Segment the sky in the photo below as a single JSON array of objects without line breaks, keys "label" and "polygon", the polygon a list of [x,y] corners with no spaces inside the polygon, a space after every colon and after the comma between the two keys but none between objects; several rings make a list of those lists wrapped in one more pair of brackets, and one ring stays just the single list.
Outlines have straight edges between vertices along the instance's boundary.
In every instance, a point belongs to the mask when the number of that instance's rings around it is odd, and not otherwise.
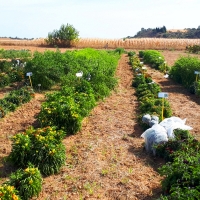
[{"label": "sky", "polygon": [[200,0],[0,0],[0,37],[38,38],[46,38],[51,31],[60,29],[61,25],[71,24],[79,33],[79,38],[117,39],[136,35],[143,27],[144,29],[166,26],[167,30],[172,29],[197,28],[200,26],[199,14],[200,4]]}]

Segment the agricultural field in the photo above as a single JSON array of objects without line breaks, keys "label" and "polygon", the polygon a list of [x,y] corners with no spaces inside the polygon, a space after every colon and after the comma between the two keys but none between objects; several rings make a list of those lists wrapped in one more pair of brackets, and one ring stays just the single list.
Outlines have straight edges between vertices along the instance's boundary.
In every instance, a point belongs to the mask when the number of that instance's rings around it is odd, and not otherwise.
[{"label": "agricultural field", "polygon": [[[132,83],[134,76],[127,54],[122,54],[118,63],[115,76],[118,78],[118,85],[110,95],[97,103],[88,116],[83,119],[82,124],[82,128],[76,134],[67,136],[63,139],[63,143],[66,149],[66,162],[58,174],[43,177],[42,190],[36,199],[39,200],[49,199],[53,200],[58,199],[69,199],[73,200],[86,199],[100,199],[104,200],[127,199],[139,200],[143,199],[148,200],[159,198],[162,192],[161,181],[163,178],[158,172],[158,168],[165,163],[162,159],[149,156],[144,149],[144,139],[140,137],[144,131],[138,123],[138,101]],[[36,116],[41,112],[42,105],[45,101],[45,92],[39,92],[37,87],[33,98],[29,102],[24,104],[0,120],[0,167],[1,171],[0,178],[0,183],[3,183],[14,169],[10,166],[4,165],[4,159],[10,154],[12,147],[12,143],[10,137],[20,132],[23,132],[31,126],[37,128],[40,124]],[[165,78],[163,73],[157,70],[148,67],[148,72],[154,81],[160,85],[162,91],[170,93],[168,98],[172,111],[172,115],[182,119],[187,118],[186,124],[192,127],[191,134],[199,140],[200,128],[200,116],[199,112],[200,108],[200,97],[193,95],[186,89],[169,78]],[[183,50],[159,50],[170,67],[174,65],[175,61],[182,56],[189,55]],[[53,48],[33,46],[6,46],[0,45],[0,48],[7,49],[29,49],[31,53],[35,51],[42,52],[48,50],[57,51]],[[16,85],[0,88],[0,98],[3,98],[6,93],[16,89]],[[138,53],[140,49],[127,49],[134,51]],[[194,53],[190,56],[200,57]],[[112,48],[118,47],[117,43]],[[97,43],[99,49],[102,46]],[[68,50],[63,48],[61,52]]]}]

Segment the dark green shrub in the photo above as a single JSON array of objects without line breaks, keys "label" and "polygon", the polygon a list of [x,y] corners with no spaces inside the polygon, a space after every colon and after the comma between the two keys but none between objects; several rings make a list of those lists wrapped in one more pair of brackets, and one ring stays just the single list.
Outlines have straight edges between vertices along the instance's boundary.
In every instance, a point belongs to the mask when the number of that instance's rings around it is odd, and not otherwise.
[{"label": "dark green shrub", "polygon": [[158,51],[154,50],[147,50],[143,51],[143,59],[144,63],[151,65],[151,67],[156,69],[158,70],[163,63],[164,65],[164,58],[162,54]]},{"label": "dark green shrub", "polygon": [[144,51],[140,50],[139,53],[139,57],[142,58],[143,58],[144,54]]},{"label": "dark green shrub", "polygon": [[37,197],[41,191],[42,187],[42,177],[39,170],[32,165],[30,163],[27,168],[23,170],[24,169],[19,169],[15,172],[10,175],[9,180],[5,183],[11,186],[14,186],[19,192],[19,196],[24,200],[28,200],[33,197]]},{"label": "dark green shrub", "polygon": [[0,74],[0,87],[2,88],[10,84],[11,82],[10,78],[7,74],[1,73]]},{"label": "dark green shrub", "polygon": [[145,84],[146,82],[145,77],[142,75],[136,75],[133,80],[132,85],[132,86],[137,88],[140,84]]},{"label": "dark green shrub", "polygon": [[[169,195],[170,198],[173,197],[172,200],[177,194],[176,199],[183,199],[180,197],[189,197],[185,194],[189,194],[189,191],[187,191],[187,188],[193,190],[197,196],[197,194],[200,195],[200,189],[199,185],[200,179],[199,172],[200,168],[199,161],[200,156],[196,148],[188,148],[191,146],[185,145],[186,150],[184,150],[184,146],[182,146],[181,150],[176,152],[174,155],[174,159],[172,163],[167,163],[160,168],[160,171],[161,175],[165,175],[165,179],[163,179],[162,183],[162,187],[165,195]],[[192,197],[188,199],[194,199],[198,197],[192,198],[193,196]],[[191,192],[190,195],[192,195]],[[198,147],[199,149],[199,144]]]},{"label": "dark green shrub", "polygon": [[59,129],[65,130],[64,131],[68,134],[73,134],[80,130],[81,128],[81,123],[83,119],[83,118],[79,113],[79,105],[78,107],[73,96],[65,96],[59,93],[58,93],[54,95],[55,100],[53,101],[48,102],[43,102],[41,112],[39,113],[38,118],[40,122],[43,127],[48,126],[56,126],[58,130]]},{"label": "dark green shrub", "polygon": [[31,80],[32,80],[33,87],[38,87],[39,83],[43,89],[49,89],[55,84],[60,82],[65,73],[64,70],[64,62],[65,58],[64,58],[59,50],[55,51],[57,52],[49,51],[48,50],[43,53],[37,52],[34,53],[33,58],[32,60],[28,61],[25,67],[25,72],[32,72]]},{"label": "dark green shrub", "polygon": [[187,57],[182,57],[176,61],[173,67],[171,67],[170,72],[170,77],[176,81],[176,82],[181,84],[185,87],[189,89],[192,85],[194,82],[196,78],[196,76],[194,73],[194,71],[200,71],[200,61],[198,58],[194,57],[189,57],[189,56]]},{"label": "dark green shrub", "polygon": [[129,51],[128,54],[129,57],[136,55],[136,52],[132,51]]},{"label": "dark green shrub", "polygon": [[119,53],[119,55],[124,54],[122,53],[126,53],[125,52],[124,48],[117,48],[116,47],[115,52]]},{"label": "dark green shrub", "polygon": [[192,45],[194,46],[188,45],[190,46],[186,46],[186,51],[188,51],[190,53],[194,53],[198,54],[200,51],[200,45]]},{"label": "dark green shrub", "polygon": [[64,136],[64,132],[60,130],[58,131],[55,130],[55,127],[47,127],[43,128],[35,129],[31,128],[26,130],[26,132],[17,134],[11,138],[12,142],[12,149],[8,159],[17,166],[24,168],[30,163],[38,168],[42,174],[47,175],[58,173],[62,165],[64,165],[66,157],[65,146],[61,142]]}]

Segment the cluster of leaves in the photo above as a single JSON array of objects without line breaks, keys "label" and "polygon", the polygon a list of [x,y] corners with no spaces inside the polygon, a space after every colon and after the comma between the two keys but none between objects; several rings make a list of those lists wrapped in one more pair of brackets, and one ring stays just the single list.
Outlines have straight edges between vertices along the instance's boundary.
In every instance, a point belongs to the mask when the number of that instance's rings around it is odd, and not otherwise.
[{"label": "cluster of leaves", "polygon": [[41,128],[36,129],[32,128],[27,129],[26,132],[16,134],[11,138],[12,142],[12,150],[9,156],[9,159],[15,166],[23,168],[27,166],[29,162],[30,163],[37,167],[43,175],[49,175],[57,173],[64,164],[66,159],[65,146],[61,142],[64,137],[64,132],[60,130],[58,131],[53,127],[47,127]]},{"label": "cluster of leaves", "polygon": [[12,112],[13,111],[18,107],[23,104],[29,102],[34,95],[32,88],[28,87],[23,87],[18,90],[14,90],[9,93],[2,99],[0,99],[0,118],[3,118],[8,112]]},{"label": "cluster of leaves", "polygon": [[199,173],[200,167],[200,152],[199,154],[200,145],[199,141],[192,137],[188,131],[178,130],[174,130],[175,138],[160,146],[157,146],[158,153],[170,162],[168,162],[159,169],[160,173],[165,177],[162,181],[162,186],[164,194],[160,199],[172,200],[175,199],[200,199],[200,185],[199,187],[200,179],[200,171]]},{"label": "cluster of leaves", "polygon": [[[66,65],[67,73],[62,79],[62,89],[58,92],[51,94],[46,95],[46,102],[42,104],[42,108],[39,114],[38,118],[42,126],[55,126],[59,129],[64,130],[67,134],[71,134],[75,133],[81,129],[81,123],[84,117],[88,116],[91,110],[95,105],[98,100],[102,99],[110,94],[110,91],[114,88],[117,83],[117,80],[114,76],[115,71],[119,57],[118,53],[114,52],[99,51],[90,49],[79,50],[81,51],[70,52],[66,52],[64,56],[68,56],[68,59],[71,60],[70,65],[67,63]],[[83,76],[79,78],[74,74],[79,71],[83,71]]]},{"label": "cluster of leaves", "polygon": [[159,51],[155,50],[146,50],[142,51],[139,51],[139,57],[143,59],[144,63],[150,65],[151,67],[157,69],[155,70],[159,70],[165,73],[165,72],[169,71],[170,68],[167,65],[162,54]]},{"label": "cluster of leaves", "polygon": [[129,61],[130,66],[131,65],[133,69],[135,69],[142,66],[140,63],[140,60],[136,54],[137,53],[133,51],[129,51],[128,53]]},{"label": "cluster of leaves", "polygon": [[33,75],[31,77],[33,87],[37,87],[39,83],[40,85],[41,83],[41,89],[49,89],[54,85],[60,82],[65,73],[65,69],[66,57],[62,56],[61,52],[58,50],[55,52],[47,50],[48,51],[42,52],[34,52],[33,57],[31,60],[27,61],[27,63],[24,69],[26,73],[31,71]]},{"label": "cluster of leaves", "polygon": [[173,161],[174,157],[174,152],[179,150],[183,150],[183,146],[184,146],[190,142],[194,139],[190,134],[188,130],[176,129],[172,132],[174,133],[174,138],[169,140],[168,142],[161,144],[159,144],[155,146],[156,152],[156,156],[160,157],[165,159],[166,162],[171,161]]},{"label": "cluster of leaves", "polygon": [[178,83],[182,84],[184,87],[188,89],[191,93],[196,94],[198,95],[199,93],[200,87],[199,89],[200,81],[198,80],[200,76],[194,73],[196,71],[200,72],[200,59],[199,59],[195,57],[187,56],[189,57],[182,57],[178,59],[175,63],[173,67],[171,67],[170,73],[170,77]]},{"label": "cluster of leaves", "polygon": [[[16,193],[12,194],[12,197],[7,199],[11,199],[16,200],[18,199],[29,200],[30,198],[38,196],[42,188],[42,177],[40,171],[31,164],[28,164],[28,167],[24,169],[19,169],[11,174],[8,181],[5,182],[3,186],[4,187],[4,191],[7,187],[7,191],[12,190]],[[2,197],[6,199],[5,196],[4,195],[0,197]],[[18,195],[19,197],[16,196],[17,193]]]},{"label": "cluster of leaves", "polygon": [[21,200],[20,196],[17,194],[19,193],[18,190],[17,191],[15,187],[10,185],[5,184],[1,186],[0,187],[0,196],[1,200]]},{"label": "cluster of leaves", "polygon": [[52,94],[48,94],[46,102],[42,104],[42,109],[38,117],[43,127],[48,125],[57,127],[57,129],[62,129],[68,134],[73,134],[81,129],[81,123],[84,117],[88,116],[92,109],[96,104],[94,93],[92,89],[90,84],[85,80],[76,80],[71,87],[67,86],[63,86],[61,91]]},{"label": "cluster of leaves", "polygon": [[31,52],[28,50],[24,49],[20,50],[16,50],[14,49],[8,50],[0,49],[0,59],[9,59],[20,58],[25,59],[26,57],[26,59],[30,57],[31,57]]},{"label": "cluster of leaves", "polygon": [[24,69],[21,67],[14,67],[12,62],[3,60],[4,61],[0,61],[0,88],[9,85],[14,82],[19,82],[23,80],[24,78]]},{"label": "cluster of leaves", "polygon": [[121,48],[119,47],[115,49],[115,52],[120,54],[118,55],[124,54],[122,53],[126,53],[125,52],[124,48]]},{"label": "cluster of leaves", "polygon": [[189,51],[187,52],[192,53],[199,54],[200,50],[200,45],[192,45],[194,46],[190,45],[188,46],[186,46],[186,51]]}]

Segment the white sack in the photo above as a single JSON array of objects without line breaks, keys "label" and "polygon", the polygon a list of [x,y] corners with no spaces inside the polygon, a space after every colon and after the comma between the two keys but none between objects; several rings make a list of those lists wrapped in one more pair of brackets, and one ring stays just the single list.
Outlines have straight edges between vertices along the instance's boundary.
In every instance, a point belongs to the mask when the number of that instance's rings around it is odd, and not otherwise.
[{"label": "white sack", "polygon": [[154,150],[153,146],[160,143],[167,142],[168,140],[167,132],[165,128],[159,124],[156,124],[154,125],[150,128],[145,131],[141,136],[141,137],[145,139],[145,150],[146,148],[147,152],[152,153],[155,155],[155,148]]},{"label": "white sack", "polygon": [[169,118],[166,118],[161,122],[159,124],[164,127],[167,131],[167,134],[169,138],[174,138],[174,135],[173,130],[177,129],[188,130],[192,130],[192,127],[185,125],[186,119],[183,119],[183,120],[178,117],[175,117],[173,116]]}]

